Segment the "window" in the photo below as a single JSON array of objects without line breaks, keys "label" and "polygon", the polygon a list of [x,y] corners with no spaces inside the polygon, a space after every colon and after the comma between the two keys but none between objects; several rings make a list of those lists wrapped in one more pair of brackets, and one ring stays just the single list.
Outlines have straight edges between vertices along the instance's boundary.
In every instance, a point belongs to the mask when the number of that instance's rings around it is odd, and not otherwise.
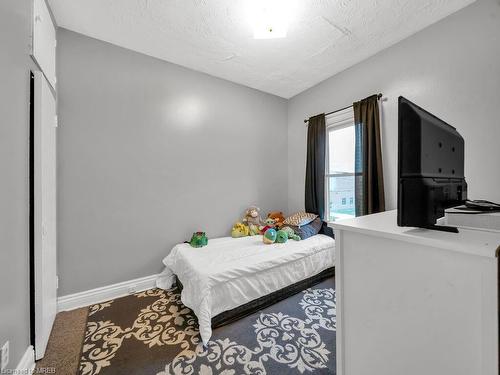
[{"label": "window", "polygon": [[345,109],[347,110],[340,111],[326,117],[327,134],[326,171],[326,216],[329,221],[336,221],[342,219],[355,217],[355,179],[357,174],[355,172],[355,159],[356,141],[354,121],[354,116],[352,108]]}]

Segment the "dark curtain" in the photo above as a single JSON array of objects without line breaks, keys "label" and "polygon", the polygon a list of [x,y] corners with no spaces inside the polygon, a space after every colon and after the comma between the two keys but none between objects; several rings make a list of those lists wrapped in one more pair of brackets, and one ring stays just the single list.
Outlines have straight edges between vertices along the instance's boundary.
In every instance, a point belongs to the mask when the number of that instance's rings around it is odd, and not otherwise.
[{"label": "dark curtain", "polygon": [[305,208],[306,212],[317,214],[323,221],[325,208],[325,163],[326,135],[325,114],[320,114],[310,118],[308,122],[307,145],[306,177],[305,180]]},{"label": "dark curtain", "polygon": [[356,214],[358,216],[385,211],[385,204],[382,160],[379,111],[377,94],[357,102],[353,103],[354,117],[355,121],[356,143],[355,168],[356,175],[355,180]]}]

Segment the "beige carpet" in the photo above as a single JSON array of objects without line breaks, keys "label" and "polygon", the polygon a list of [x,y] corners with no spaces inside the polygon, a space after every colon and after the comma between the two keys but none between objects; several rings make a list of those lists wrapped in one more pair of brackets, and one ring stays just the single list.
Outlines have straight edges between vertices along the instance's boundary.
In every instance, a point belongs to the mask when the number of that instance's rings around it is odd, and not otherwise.
[{"label": "beige carpet", "polygon": [[81,353],[82,343],[84,339],[85,330],[88,312],[88,307],[57,314],[44,358],[37,362],[35,374],[41,372],[63,375],[73,375],[77,373]]}]

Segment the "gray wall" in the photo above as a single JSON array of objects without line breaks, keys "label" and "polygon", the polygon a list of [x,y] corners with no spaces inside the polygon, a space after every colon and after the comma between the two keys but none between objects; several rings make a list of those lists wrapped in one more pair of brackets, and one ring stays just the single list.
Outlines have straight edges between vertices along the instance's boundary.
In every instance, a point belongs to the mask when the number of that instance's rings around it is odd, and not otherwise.
[{"label": "gray wall", "polygon": [[10,359],[9,368],[15,368],[29,345],[29,251],[28,234],[29,212],[28,156],[29,146],[29,70],[31,66],[29,55],[30,5],[29,0],[1,0],[0,5],[0,169],[1,173],[0,194],[0,346],[10,339]]},{"label": "gray wall", "polygon": [[396,208],[397,180],[397,97],[403,95],[456,127],[465,139],[466,149],[466,176],[469,187],[469,197],[475,199],[484,198],[500,202],[500,2],[496,0],[480,0],[472,5],[345,71],[296,96],[288,102],[288,185],[289,211],[303,209],[306,144],[306,128],[302,120],[312,115],[343,107],[354,101],[381,91],[388,100],[382,103],[382,118],[384,173],[388,209]]},{"label": "gray wall", "polygon": [[161,268],[160,261],[175,243],[186,240],[195,229],[207,230],[209,237],[226,235],[247,204],[257,204],[265,210],[276,209],[294,211],[303,208],[306,128],[302,120],[312,115],[340,107],[374,93],[382,92],[387,99],[382,105],[383,150],[387,205],[390,210],[396,206],[397,144],[397,97],[402,94],[457,127],[466,140],[466,171],[470,197],[500,201],[500,174],[493,166],[500,161],[499,91],[500,87],[500,5],[498,0],[478,0],[476,3],[353,67],[325,81],[288,101],[139,54],[65,30],[58,30],[58,75],[60,127],[58,135],[59,191],[59,250],[60,296],[158,272]]},{"label": "gray wall", "polygon": [[58,33],[58,88],[59,92],[58,167],[58,240],[60,285],[59,294],[64,295],[156,273],[162,270],[161,261],[175,244],[187,240],[195,230],[205,230],[210,238],[229,234],[231,226],[242,215],[246,205],[257,204],[264,210],[285,210],[287,205],[287,102],[279,98],[80,35],[61,28]]}]

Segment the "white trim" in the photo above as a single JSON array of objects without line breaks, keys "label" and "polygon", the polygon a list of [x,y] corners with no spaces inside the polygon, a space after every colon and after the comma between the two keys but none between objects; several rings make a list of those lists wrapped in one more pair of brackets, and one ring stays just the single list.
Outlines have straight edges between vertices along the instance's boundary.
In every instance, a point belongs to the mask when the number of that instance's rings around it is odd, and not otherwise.
[{"label": "white trim", "polygon": [[344,255],[343,253],[344,231],[334,228],[335,234],[335,280],[336,302],[336,375],[345,375],[345,365],[344,350],[345,346],[344,321],[345,319],[343,310],[344,288],[343,290],[344,267]]},{"label": "white trim", "polygon": [[81,292],[64,296],[58,298],[58,311],[66,311],[106,301],[150,289],[155,288],[158,275],[153,275],[122,282]]},{"label": "white trim", "polygon": [[18,364],[14,372],[16,374],[31,374],[35,367],[34,349],[33,346],[29,346],[23,355]]},{"label": "white trim", "polygon": [[[330,178],[339,174],[337,173],[330,173],[330,158],[329,141],[330,133],[348,127],[355,127],[355,122],[353,109],[352,106],[345,109],[326,116],[326,140],[325,159],[325,189],[324,193],[325,207],[325,216],[326,220],[330,220],[330,203],[329,199],[330,189]],[[355,171],[351,176],[356,176]]]}]

